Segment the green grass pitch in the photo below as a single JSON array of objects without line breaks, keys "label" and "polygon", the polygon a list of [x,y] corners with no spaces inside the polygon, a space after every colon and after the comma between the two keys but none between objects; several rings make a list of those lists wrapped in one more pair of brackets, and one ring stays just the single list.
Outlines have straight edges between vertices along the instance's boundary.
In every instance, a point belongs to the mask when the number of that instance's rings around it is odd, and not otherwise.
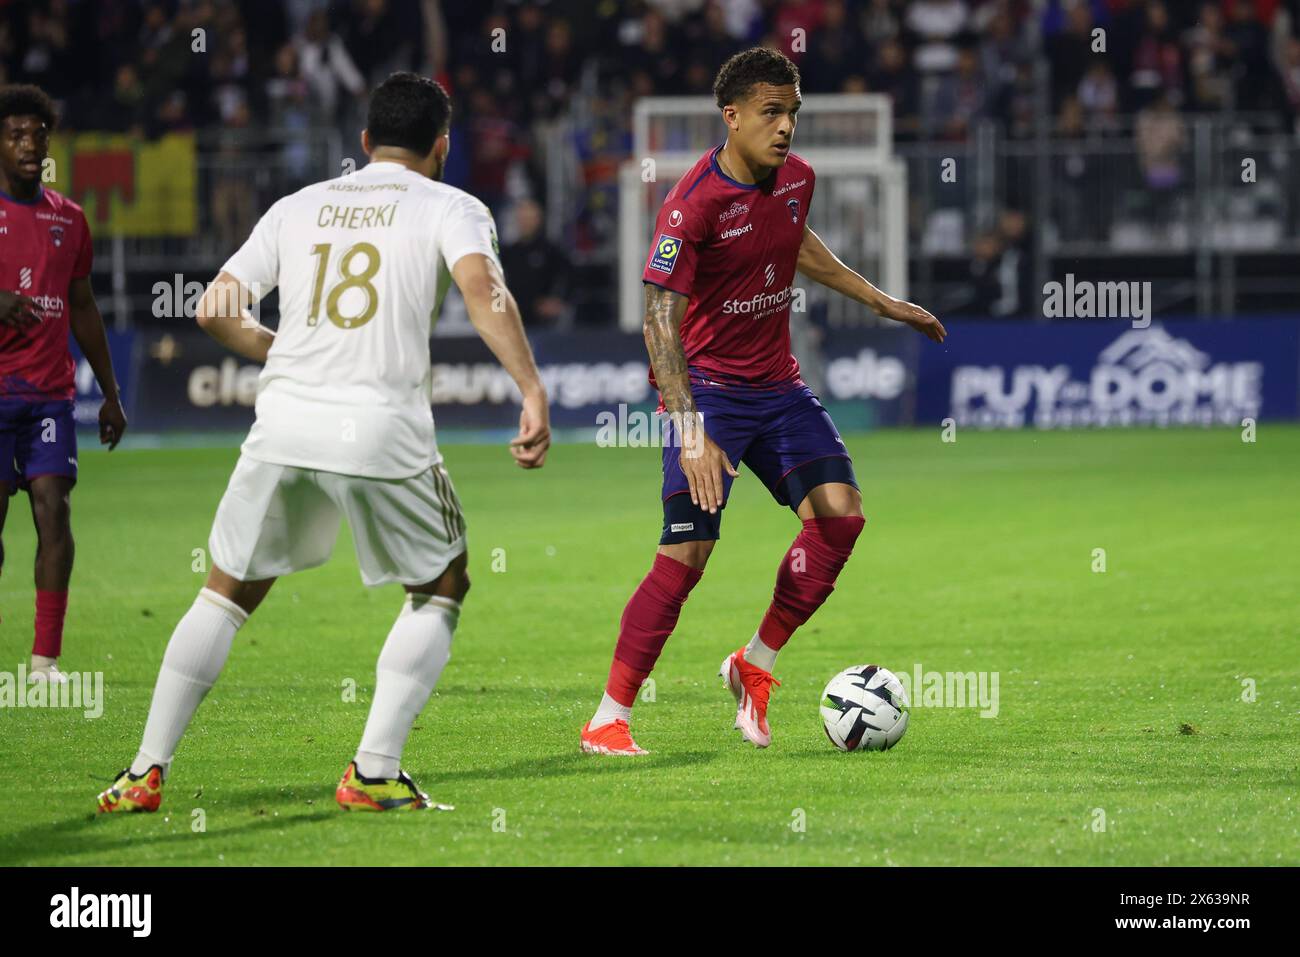
[{"label": "green grass pitch", "polygon": [[[280,582],[238,638],[225,672],[180,747],[159,815],[94,818],[94,795],[135,753],[164,643],[202,581],[191,568],[237,453],[232,449],[126,450],[86,454],[73,505],[78,554],[65,643],[65,669],[104,672],[106,709],[95,721],[74,710],[0,710],[7,795],[0,802],[0,863],[51,865],[450,864],[1215,865],[1300,863],[1300,429],[1265,425],[1252,445],[1235,430],[988,434],[963,432],[949,445],[935,432],[882,432],[850,438],[869,522],[833,597],[782,653],[772,707],[773,747],[761,752],[741,743],[716,667],[753,632],[797,523],[743,470],[710,568],[693,594],[656,670],[655,700],[637,703],[633,730],[652,756],[636,760],[581,756],[576,735],[600,696],[623,603],[649,565],[659,528],[657,451],[559,445],[539,474],[513,468],[503,446],[450,445],[443,450],[469,517],[473,587],[441,685],[412,732],[404,766],[451,813],[346,815],[332,803],[333,787],[357,743],[369,704],[375,658],[401,602],[399,590],[363,588],[345,531],[330,565]],[[838,670],[861,661],[911,671],[998,672],[999,714],[984,719],[975,708],[914,707],[907,737],[890,753],[839,754],[825,740],[816,711],[822,686]],[[14,671],[30,649],[33,535],[24,501],[14,501],[5,535],[8,558],[0,584],[2,670]],[[1093,571],[1096,548],[1105,549],[1105,572]]]}]

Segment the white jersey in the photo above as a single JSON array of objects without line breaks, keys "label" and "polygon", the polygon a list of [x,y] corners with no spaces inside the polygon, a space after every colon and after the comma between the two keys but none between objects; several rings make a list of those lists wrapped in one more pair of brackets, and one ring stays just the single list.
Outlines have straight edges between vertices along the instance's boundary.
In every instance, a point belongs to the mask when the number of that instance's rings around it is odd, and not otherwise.
[{"label": "white jersey", "polygon": [[485,205],[471,195],[392,162],[373,162],[354,173],[307,187],[276,202],[257,224],[244,246],[222,267],[261,297],[278,285],[280,291],[278,331],[258,383],[255,422],[241,449],[244,456],[268,463],[373,478],[396,479],[416,475],[439,463],[431,407],[430,333],[453,267],[467,253],[498,257],[493,219]]}]

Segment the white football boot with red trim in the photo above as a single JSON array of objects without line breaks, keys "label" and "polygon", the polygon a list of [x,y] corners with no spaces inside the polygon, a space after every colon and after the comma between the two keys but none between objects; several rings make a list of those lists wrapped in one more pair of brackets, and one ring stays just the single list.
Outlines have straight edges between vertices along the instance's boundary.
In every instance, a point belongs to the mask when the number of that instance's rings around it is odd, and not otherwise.
[{"label": "white football boot with red trim", "polygon": [[592,730],[589,722],[581,729],[581,749],[584,753],[617,756],[646,756],[649,752],[639,747],[631,737],[629,723],[621,718]]},{"label": "white football boot with red trim", "polygon": [[771,743],[771,733],[767,718],[767,711],[771,687],[780,684],[771,673],[745,660],[743,646],[723,660],[719,673],[736,700],[738,709],[734,727],[739,730],[744,738],[759,748],[767,748]]}]

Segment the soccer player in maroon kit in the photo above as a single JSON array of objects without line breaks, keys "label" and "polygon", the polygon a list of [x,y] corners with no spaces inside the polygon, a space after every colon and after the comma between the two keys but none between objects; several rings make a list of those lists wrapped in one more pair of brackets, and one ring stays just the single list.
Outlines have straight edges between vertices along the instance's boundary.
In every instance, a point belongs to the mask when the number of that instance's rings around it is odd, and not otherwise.
[{"label": "soccer player in maroon kit", "polygon": [[747,465],[780,503],[797,513],[803,527],[778,569],[773,599],[751,640],[724,660],[719,673],[737,701],[736,729],[758,748],[771,744],[767,710],[777,652],[830,594],[864,524],[861,498],[848,453],[825,409],[802,381],[790,347],[789,314],[796,271],[942,343],[946,332],[940,321],[919,306],[890,297],[838,260],[806,224],[816,178],[810,165],[790,151],[800,100],[798,68],[778,51],[756,48],[735,55],[722,66],[713,89],[729,133],[724,144],[709,151],[669,192],[656,222],[653,245],[643,274],[646,296],[644,330],[654,383],[670,422],[663,453],[664,526],[654,564],[625,607],[603,702],[580,734],[583,752],[616,755],[645,755],[631,737],[629,723],[634,696],[653,667],[714,547],[737,462]]},{"label": "soccer player in maroon kit", "polygon": [[[126,427],[104,326],[90,286],[92,244],[88,225],[80,207],[55,191],[43,187],[41,177],[56,114],[51,99],[36,86],[0,86],[0,533],[4,526],[10,498],[20,489],[27,490],[38,540],[35,563],[36,611],[30,677],[35,680],[64,680],[56,664],[60,654],[74,549],[70,523],[70,492],[78,476],[74,413],[74,365],[68,339],[70,331],[90,364],[105,398],[99,416],[100,442],[116,448]],[[0,543],[0,572],[5,561]]]}]

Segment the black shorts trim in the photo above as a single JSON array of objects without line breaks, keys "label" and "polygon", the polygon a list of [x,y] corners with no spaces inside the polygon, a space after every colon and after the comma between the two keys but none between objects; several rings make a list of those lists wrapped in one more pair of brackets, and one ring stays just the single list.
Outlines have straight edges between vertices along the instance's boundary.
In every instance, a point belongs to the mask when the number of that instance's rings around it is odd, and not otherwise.
[{"label": "black shorts trim", "polygon": [[715,541],[720,539],[720,526],[723,508],[712,514],[692,502],[689,492],[682,492],[671,495],[663,501],[664,521],[659,545],[677,544],[692,541]]},{"label": "black shorts trim", "polygon": [[773,496],[780,504],[785,505],[796,511],[812,489],[822,484],[843,483],[860,489],[849,456],[834,455],[812,460],[796,467],[786,474],[772,491]]}]

